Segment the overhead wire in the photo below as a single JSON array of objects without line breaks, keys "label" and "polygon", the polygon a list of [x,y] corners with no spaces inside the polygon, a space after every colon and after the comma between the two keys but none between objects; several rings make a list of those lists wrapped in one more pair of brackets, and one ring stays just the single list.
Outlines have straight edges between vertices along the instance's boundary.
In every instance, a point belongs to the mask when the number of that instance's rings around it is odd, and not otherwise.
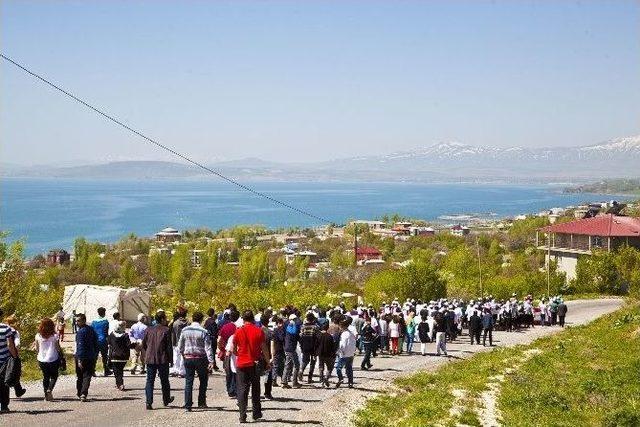
[{"label": "overhead wire", "polygon": [[127,130],[148,142],[195,166],[204,170],[241,189],[270,201],[273,203],[305,216],[324,223],[331,224],[331,221],[319,215],[315,215],[307,210],[297,207],[239,182],[179,152],[175,149],[161,143],[126,124],[119,119],[84,100],[20,63],[0,52],[0,57],[24,72],[37,79],[54,89],[93,111],[101,116]]}]

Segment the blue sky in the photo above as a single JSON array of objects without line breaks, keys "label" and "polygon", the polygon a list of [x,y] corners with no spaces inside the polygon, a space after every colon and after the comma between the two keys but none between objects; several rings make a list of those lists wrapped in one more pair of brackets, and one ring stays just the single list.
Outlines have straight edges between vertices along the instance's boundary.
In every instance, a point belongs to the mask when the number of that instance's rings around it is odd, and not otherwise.
[{"label": "blue sky", "polygon": [[[318,2],[240,1],[227,2],[5,1],[0,2],[1,51],[163,142],[203,161],[249,157],[286,161],[309,161],[404,150],[451,140],[477,145],[512,146],[584,145],[640,132],[640,1],[458,1]],[[126,159],[165,159],[169,158],[4,63],[0,64],[0,130],[3,162],[27,164]]]}]

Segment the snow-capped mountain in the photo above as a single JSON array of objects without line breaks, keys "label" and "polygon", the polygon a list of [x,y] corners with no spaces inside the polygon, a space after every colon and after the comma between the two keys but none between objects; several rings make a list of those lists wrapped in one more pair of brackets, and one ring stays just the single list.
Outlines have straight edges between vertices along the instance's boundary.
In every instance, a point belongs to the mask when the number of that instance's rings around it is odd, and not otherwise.
[{"label": "snow-capped mountain", "polygon": [[541,148],[476,146],[457,142],[444,142],[408,151],[397,152],[380,156],[369,156],[347,159],[340,159],[324,165],[341,169],[365,170],[372,169],[394,170],[405,175],[427,171],[462,178],[485,177],[518,177],[529,176],[538,178],[571,177],[640,176],[640,136],[620,138],[593,145],[572,147],[553,147]]}]

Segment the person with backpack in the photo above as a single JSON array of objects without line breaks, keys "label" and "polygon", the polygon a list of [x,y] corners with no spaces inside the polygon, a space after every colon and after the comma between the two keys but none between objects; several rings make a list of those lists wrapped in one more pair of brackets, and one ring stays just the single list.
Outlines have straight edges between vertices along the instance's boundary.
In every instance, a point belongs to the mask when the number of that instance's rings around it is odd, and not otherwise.
[{"label": "person with backpack", "polygon": [[40,323],[35,339],[35,346],[38,364],[43,375],[43,389],[46,401],[52,401],[54,397],[52,393],[58,378],[62,355],[62,349],[60,345],[59,337],[55,332],[57,327],[50,318],[43,318]]},{"label": "person with backpack", "polygon": [[316,359],[315,350],[317,337],[319,329],[316,323],[316,319],[313,313],[309,312],[306,316],[305,322],[302,326],[300,332],[300,347],[302,354],[302,363],[298,379],[299,383],[303,381],[305,369],[309,365],[309,372],[307,382],[309,384],[313,382],[313,375],[316,363]]},{"label": "person with backpack", "polygon": [[[125,365],[129,361],[132,344],[128,334],[125,332],[126,323],[120,320],[108,337],[108,352],[109,364],[115,376],[116,387],[121,391],[125,390],[123,377]],[[140,349],[142,349],[142,341],[139,344]]]}]

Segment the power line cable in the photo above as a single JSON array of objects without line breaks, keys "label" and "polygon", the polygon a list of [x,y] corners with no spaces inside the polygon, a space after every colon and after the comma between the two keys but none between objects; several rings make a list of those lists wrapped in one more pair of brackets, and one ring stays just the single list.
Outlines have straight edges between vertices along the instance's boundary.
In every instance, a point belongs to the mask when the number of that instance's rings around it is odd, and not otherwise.
[{"label": "power line cable", "polygon": [[51,87],[75,101],[92,110],[112,122],[122,127],[140,137],[146,141],[214,175],[246,191],[270,201],[276,204],[319,221],[330,224],[332,221],[312,213],[306,210],[296,207],[243,184],[184,155],[170,147],[159,142],[149,137],[119,120],[101,109],[96,107],[31,70],[25,66],[10,58],[2,53],[0,53],[0,57],[12,64],[21,70]]}]

